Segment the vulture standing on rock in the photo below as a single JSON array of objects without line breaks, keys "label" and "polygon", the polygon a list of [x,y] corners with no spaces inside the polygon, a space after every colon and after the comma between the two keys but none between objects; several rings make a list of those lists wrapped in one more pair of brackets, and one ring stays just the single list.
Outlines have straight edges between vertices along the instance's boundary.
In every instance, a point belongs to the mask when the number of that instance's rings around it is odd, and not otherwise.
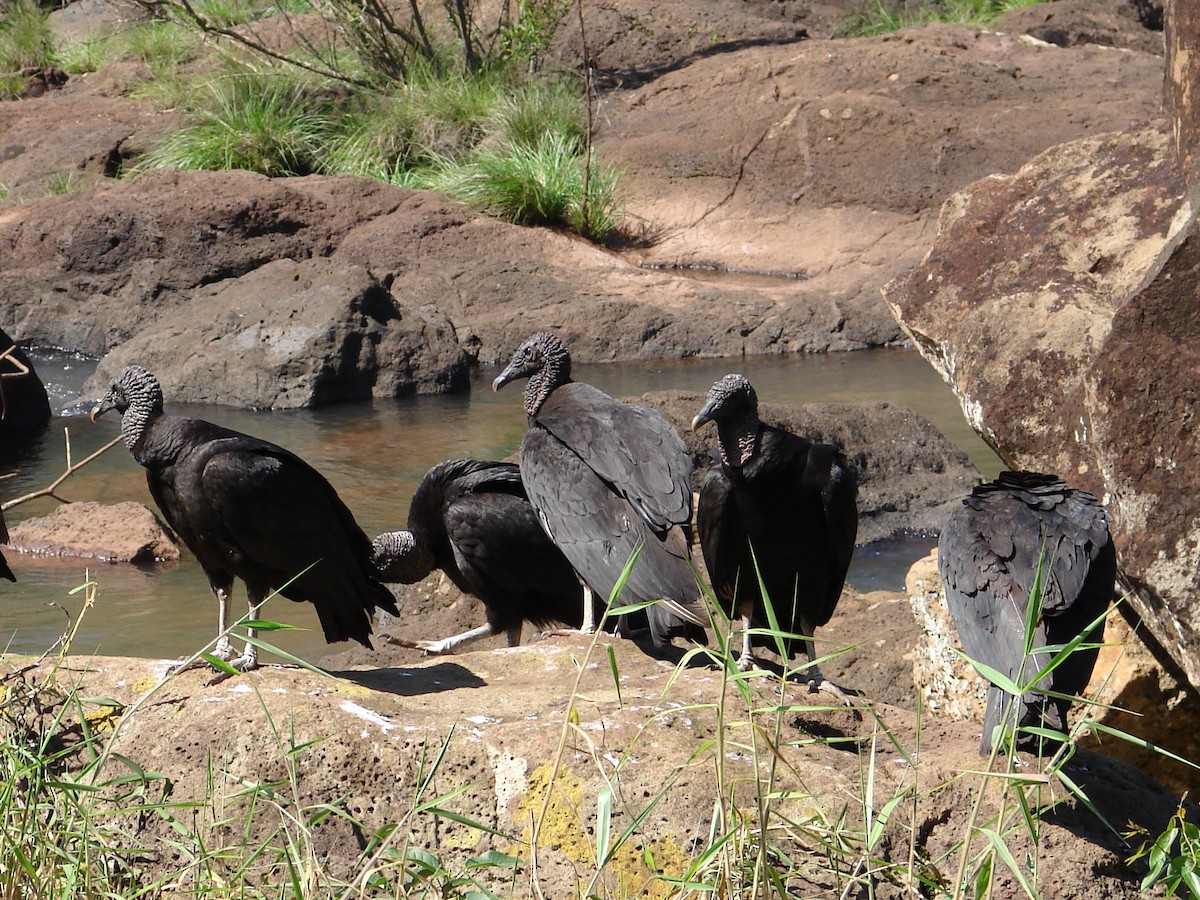
[{"label": "vulture standing on rock", "polygon": [[[1034,684],[1029,683],[1057,654],[1051,647],[1067,644],[1103,615],[1114,596],[1116,562],[1105,510],[1092,494],[1069,487],[1054,475],[1005,471],[995,481],[976,486],[947,522],[939,540],[938,565],[951,613],[967,656],[1000,672],[1018,685],[1032,687],[1018,699],[1018,711],[1011,710],[1012,697],[998,686],[989,687],[980,754],[991,753],[996,728],[1040,727],[1065,734],[1070,700],[1044,695],[1043,691],[1075,696],[1087,686],[1099,648],[1078,649]],[[1040,567],[1040,606],[1027,644],[1026,615]],[[1018,733],[1017,746],[1036,748],[1042,742],[1052,746],[1055,742],[1034,734]],[[1089,646],[1102,640],[1102,621],[1083,638]]]},{"label": "vulture standing on rock", "polygon": [[461,591],[479,598],[485,606],[487,624],[438,641],[395,642],[431,653],[447,653],[462,644],[506,631],[509,647],[519,645],[524,621],[543,628],[559,622],[578,629],[583,621],[583,590],[570,564],[545,533],[527,496],[517,464],[466,459],[442,462],[425,473],[411,500],[406,531],[387,532],[374,538],[375,564],[383,581],[411,584],[422,580],[435,569],[440,569]]},{"label": "vulture standing on rock", "polygon": [[760,421],[755,390],[744,376],[731,373],[715,383],[692,423],[693,431],[711,421],[716,421],[721,465],[711,468],[702,480],[697,517],[699,540],[716,597],[728,614],[743,617],[743,645],[737,668],[745,671],[753,666],[752,643],[776,647],[773,636],[751,636],[750,627],[770,628],[766,603],[770,603],[781,631],[801,638],[783,640],[789,660],[803,645],[811,664],[805,671],[811,691],[825,690],[847,703],[845,692],[823,678],[815,662],[814,630],[828,622],[839,600],[854,549],[857,527],[857,475],[838,446],[814,442]]},{"label": "vulture standing on rock", "polygon": [[[327,480],[300,458],[279,446],[202,420],[164,415],[162,390],[152,373],[139,366],[127,366],[112,383],[108,392],[91,413],[92,420],[114,407],[120,412],[122,437],[133,458],[147,470],[148,489],[168,522],[196,556],[220,605],[218,632],[223,635],[229,623],[228,606],[234,577],[245,581],[251,614],[273,590],[292,600],[313,602],[328,643],[354,639],[370,649],[371,615],[378,608],[399,615],[392,594],[375,576],[371,543]],[[239,658],[225,635],[213,653],[243,672],[257,666],[257,649],[250,643]]]},{"label": "vulture standing on rock", "polygon": [[594,630],[593,596],[605,603],[634,552],[641,548],[618,603],[657,602],[646,608],[653,643],[660,648],[677,635],[703,643],[707,618],[699,598],[700,590],[690,559],[692,496],[690,484],[692,461],[676,429],[658,412],[622,403],[589,384],[571,381],[570,356],[564,344],[551,333],[537,333],[525,341],[492,386],[495,391],[517,378],[529,377],[523,398],[530,425],[521,443],[519,461],[525,488],[546,532],[571,563],[586,589],[584,632]]}]

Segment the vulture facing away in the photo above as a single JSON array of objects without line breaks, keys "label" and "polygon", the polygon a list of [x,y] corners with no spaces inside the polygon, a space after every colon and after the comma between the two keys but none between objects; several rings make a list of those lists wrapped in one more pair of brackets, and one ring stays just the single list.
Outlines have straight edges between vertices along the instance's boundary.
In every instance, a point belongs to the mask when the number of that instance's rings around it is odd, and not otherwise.
[{"label": "vulture facing away", "polygon": [[[1044,648],[1068,643],[1104,613],[1114,596],[1116,561],[1105,511],[1093,495],[1070,487],[1054,475],[1005,471],[995,481],[976,486],[950,518],[939,539],[938,565],[950,611],[967,655],[1024,686],[1055,657],[1056,651]],[[1099,650],[1093,647],[1075,651],[1019,698],[1017,711],[1011,709],[1012,696],[993,684],[988,692],[980,754],[991,753],[996,727],[1039,727],[1065,733],[1070,700],[1045,696],[1045,691],[1074,696],[1087,687]],[[1026,656],[1025,619],[1040,559],[1042,568],[1041,606]],[[1045,739],[1028,733],[1016,735],[1018,746],[1033,747]],[[1103,630],[1102,621],[1083,638],[1087,645],[1100,642]]]},{"label": "vulture facing away", "polygon": [[756,393],[744,375],[730,374],[715,383],[691,425],[695,431],[708,422],[716,422],[720,465],[709,469],[701,484],[697,518],[699,540],[716,598],[730,616],[742,616],[744,641],[737,668],[745,671],[753,666],[752,643],[770,647],[777,646],[774,636],[751,635],[750,628],[770,628],[766,603],[771,603],[780,631],[801,637],[783,640],[788,659],[804,647],[811,665],[804,670],[811,691],[823,689],[847,703],[845,692],[823,678],[815,662],[814,630],[829,621],[839,600],[854,549],[857,530],[857,475],[838,446],[814,442],[760,421]]},{"label": "vulture facing away", "polygon": [[703,643],[707,621],[690,556],[692,500],[690,481],[693,463],[679,434],[660,412],[621,403],[593,386],[571,380],[570,353],[554,334],[539,333],[527,339],[492,385],[496,391],[517,378],[528,377],[523,400],[530,424],[520,446],[519,461],[525,488],[546,532],[570,562],[586,590],[583,631],[594,630],[593,595],[605,604],[636,548],[641,548],[618,604],[653,602],[646,610],[653,644],[661,648],[677,635]]},{"label": "vulture facing away", "polygon": [[411,642],[412,646],[430,653],[448,653],[461,644],[506,631],[509,646],[519,645],[524,621],[543,628],[557,622],[579,629],[583,619],[583,590],[570,564],[545,533],[527,497],[517,464],[466,459],[445,461],[428,470],[411,498],[406,531],[387,532],[374,538],[375,564],[383,581],[411,584],[422,580],[435,569],[440,569],[462,592],[479,598],[484,604],[488,624],[441,640]]},{"label": "vulture facing away", "polygon": [[[274,590],[291,600],[313,602],[328,643],[354,639],[370,649],[371,615],[378,608],[399,615],[392,594],[375,576],[371,543],[327,480],[301,458],[274,444],[202,420],[164,415],[162,390],[152,373],[139,366],[130,366],[122,371],[90,415],[93,421],[111,408],[120,411],[123,440],[136,462],[145,467],[149,489],[162,514],[198,560],[219,603],[219,634],[230,624],[228,607],[234,578],[245,581],[251,613]],[[257,649],[250,643],[239,657],[225,635],[213,652],[242,672],[257,667]]]}]

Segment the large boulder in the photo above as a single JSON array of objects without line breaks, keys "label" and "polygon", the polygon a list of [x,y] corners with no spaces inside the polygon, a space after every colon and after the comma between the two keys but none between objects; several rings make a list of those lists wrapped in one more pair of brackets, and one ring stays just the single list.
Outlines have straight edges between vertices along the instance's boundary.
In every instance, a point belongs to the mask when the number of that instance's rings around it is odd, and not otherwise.
[{"label": "large boulder", "polygon": [[[329,679],[293,667],[269,667],[209,688],[203,671],[164,678],[165,661],[91,658],[69,669],[79,695],[128,706],[155,690],[114,732],[120,708],[83,706],[92,728],[80,730],[75,707],[65,710],[64,737],[95,732],[117,753],[102,775],[126,775],[136,766],[170,781],[170,798],[158,813],[129,822],[138,878],[179,884],[202,852],[206,878],[236,881],[294,860],[297,850],[320,860],[320,884],[361,873],[363,848],[378,837],[374,871],[391,891],[402,875],[392,857],[432,861],[454,873],[489,849],[510,853],[520,860],[518,871],[480,867],[472,873],[489,891],[517,896],[573,897],[595,877],[593,893],[665,897],[678,893],[677,881],[726,830],[745,828],[745,810],[768,817],[773,861],[785,860],[789,889],[809,897],[842,894],[862,856],[863,825],[846,820],[847,803],[870,824],[875,896],[911,896],[905,871],[917,860],[922,875],[949,892],[956,867],[921,863],[956,858],[970,827],[997,814],[998,791],[983,791],[975,737],[963,723],[919,722],[914,713],[881,703],[864,716],[813,701],[802,686],[755,678],[734,689],[715,668],[664,666],[627,642],[604,639],[589,659],[587,639],[569,634],[516,650],[481,651],[399,667],[346,669]],[[1098,818],[1162,832],[1178,799],[1131,766],[1083,752],[1065,770],[1090,800],[1087,807],[1051,775],[1054,809],[1041,817],[1037,840],[1013,817],[998,829],[1015,858],[1041,857],[1044,863],[1026,874],[1042,896],[1138,897],[1141,874],[1122,863],[1130,848]],[[602,796],[611,800],[610,860],[598,870],[595,846],[608,821]],[[22,659],[18,677],[28,685],[54,676],[51,661],[34,670]],[[996,895],[1020,894],[1016,878],[997,864]],[[579,698],[570,712],[566,703],[579,676]],[[1007,814],[1021,816],[1011,799]]]},{"label": "large boulder", "polygon": [[793,291],[840,311],[844,322],[834,333],[805,332],[809,349],[853,349],[897,339],[896,326],[878,297],[881,286],[918,262],[928,245],[939,205],[955,191],[995,172],[1012,172],[1045,148],[1087,135],[1122,129],[1156,114],[1162,101],[1162,56],[1084,44],[1065,49],[1023,36],[940,24],[876,37],[745,48],[737,52],[700,56],[638,88],[605,95],[599,103],[597,149],[602,161],[624,167],[629,210],[645,223],[652,240],[626,253],[640,264],[690,269],[783,274],[794,278]]},{"label": "large boulder", "polygon": [[969,419],[1010,466],[1056,472],[1104,499],[1110,514],[1123,585],[1131,603],[1167,656],[1193,686],[1200,685],[1200,605],[1195,604],[1195,573],[1200,563],[1200,471],[1191,423],[1200,386],[1200,320],[1195,316],[1200,247],[1193,210],[1168,158],[1168,129],[1161,121],[1142,129],[1065,144],[1039,156],[1014,176],[987,178],[952,198],[943,209],[937,240],[923,264],[887,286],[887,300],[922,352],[953,386]]},{"label": "large boulder", "polygon": [[[196,371],[216,382],[194,388],[238,402],[314,402],[357,394],[368,381],[374,394],[441,390],[458,383],[455,343],[472,358],[489,362],[507,358],[530,332],[553,327],[568,341],[578,362],[827,349],[846,317],[836,306],[779,281],[761,285],[710,284],[669,272],[638,269],[599,248],[547,230],[525,228],[483,217],[444,197],[346,176],[272,179],[244,172],[217,173],[158,171],[0,211],[0,299],[15,336],[102,355],[138,337],[121,361],[147,352],[175,360],[214,353],[213,361],[195,360]],[[235,346],[256,346],[257,371],[297,380],[258,388],[237,384],[244,368],[225,366]],[[341,383],[317,391],[310,366],[347,375]],[[402,352],[363,357],[389,343],[396,328],[405,334]],[[285,361],[291,350],[327,354],[313,362]],[[328,322],[337,334],[312,343],[308,332],[325,327]],[[413,352],[413,337],[431,345],[422,356]],[[355,319],[363,303],[380,312]],[[301,301],[313,314],[294,315]]]},{"label": "large boulder", "polygon": [[440,392],[464,387],[469,366],[445,318],[401,306],[365,268],[328,259],[282,260],[269,262],[243,276],[196,289],[188,304],[171,309],[103,358],[88,388],[96,396],[126,364],[140,363],[158,374],[166,395],[175,400],[264,408],[297,408],[345,400]]}]

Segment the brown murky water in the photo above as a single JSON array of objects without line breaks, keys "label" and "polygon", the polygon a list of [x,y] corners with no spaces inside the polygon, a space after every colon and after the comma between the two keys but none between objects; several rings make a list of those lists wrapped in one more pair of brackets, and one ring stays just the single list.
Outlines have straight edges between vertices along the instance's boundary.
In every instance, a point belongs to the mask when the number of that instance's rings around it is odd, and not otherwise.
[{"label": "brown murky water", "polygon": [[[340,405],[316,410],[262,412],[169,403],[168,411],[202,417],[271,440],[303,456],[332,482],[368,534],[403,527],[412,489],[429,466],[452,457],[502,458],[514,452],[525,429],[519,384],[495,395],[487,388],[496,371],[483,369],[468,394]],[[19,583],[0,582],[0,644],[21,652],[40,652],[50,645],[82,607],[82,594],[69,592],[90,577],[100,586],[96,606],[85,614],[74,648],[75,652],[172,658],[196,651],[215,632],[216,607],[201,571],[190,556],[171,566],[98,565],[88,571],[84,562],[40,560],[10,553]],[[744,371],[763,401],[788,403],[889,401],[907,406],[928,418],[967,454],[987,477],[999,472],[1000,461],[966,424],[951,391],[915,351],[898,350],[734,360],[690,360],[575,367],[575,377],[592,383],[619,397],[660,389],[705,390],[727,371]],[[69,429],[74,459],[80,459],[118,433],[118,418],[110,416],[93,425],[82,415],[56,418],[49,430],[16,458],[0,460],[0,470],[17,469],[17,476],[0,482],[0,498],[9,499],[45,486],[64,469],[64,431]],[[59,492],[68,499],[113,502],[130,499],[152,505],[141,470],[120,444],[68,481]],[[935,542],[930,537],[859,548],[848,580],[861,589],[901,589],[906,568]],[[310,606],[278,599],[268,605],[263,617],[308,630],[270,634],[267,638],[289,652],[314,661],[329,652]],[[89,361],[45,352],[34,359],[56,405],[73,401],[95,365]],[[9,523],[48,512],[56,503],[42,499],[10,510]],[[235,611],[245,609],[241,583],[236,588]]]}]

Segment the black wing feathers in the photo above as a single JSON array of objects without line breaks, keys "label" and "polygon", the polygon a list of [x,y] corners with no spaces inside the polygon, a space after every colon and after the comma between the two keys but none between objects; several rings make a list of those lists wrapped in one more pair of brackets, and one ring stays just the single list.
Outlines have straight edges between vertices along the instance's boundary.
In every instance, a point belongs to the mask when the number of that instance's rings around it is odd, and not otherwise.
[{"label": "black wing feathers", "polygon": [[[953,514],[939,540],[939,566],[952,615],[966,654],[1025,684],[1053,658],[1051,651],[1025,655],[1025,616],[1041,563],[1041,606],[1032,648],[1068,643],[1102,614],[1112,599],[1117,565],[1104,510],[1091,494],[1070,488],[1053,476],[1024,472],[1004,472],[996,481],[978,486]],[[1033,687],[1074,695],[1086,688],[1098,651],[1081,649]],[[1066,727],[1067,701],[1046,701],[1027,693],[1021,723],[1039,722],[1060,731]],[[992,728],[1002,721],[1004,694],[994,687],[990,694],[982,749],[990,752]],[[1087,637],[1088,643],[1099,640],[1102,625]]]},{"label": "black wing feathers", "polygon": [[[14,582],[17,580],[1,553],[0,555],[0,576]],[[2,511],[0,511],[0,544],[7,544],[9,540],[9,536],[7,530]]]},{"label": "black wing feathers", "polygon": [[327,480],[299,457],[274,444],[202,421],[163,416],[152,424],[148,446],[178,448],[165,464],[148,466],[147,475],[151,492],[170,524],[194,553],[214,586],[227,586],[234,576],[243,579],[251,596],[259,600],[274,589],[294,601],[311,601],[315,606],[328,642],[353,639],[370,647],[371,613],[378,607],[398,615],[392,594],[372,576],[370,542]]},{"label": "black wing feathers", "polygon": [[[783,631],[805,634],[828,622],[838,603],[853,552],[857,531],[857,477],[838,447],[815,443],[783,430],[763,425],[757,454],[740,469],[722,466],[710,468],[702,484],[697,519],[698,534],[715,593],[730,615],[738,614],[743,606],[751,606],[754,625],[765,628],[769,623],[759,584],[760,576]],[[790,654],[802,649],[799,640],[789,646]]]},{"label": "black wing feathers", "polygon": [[450,460],[431,468],[418,487],[410,509],[409,528],[433,554],[435,562],[461,590],[482,600],[489,624],[495,633],[528,621],[541,628],[561,623],[577,628],[582,622],[583,590],[569,562],[546,535],[526,494],[517,464],[478,460]]}]

